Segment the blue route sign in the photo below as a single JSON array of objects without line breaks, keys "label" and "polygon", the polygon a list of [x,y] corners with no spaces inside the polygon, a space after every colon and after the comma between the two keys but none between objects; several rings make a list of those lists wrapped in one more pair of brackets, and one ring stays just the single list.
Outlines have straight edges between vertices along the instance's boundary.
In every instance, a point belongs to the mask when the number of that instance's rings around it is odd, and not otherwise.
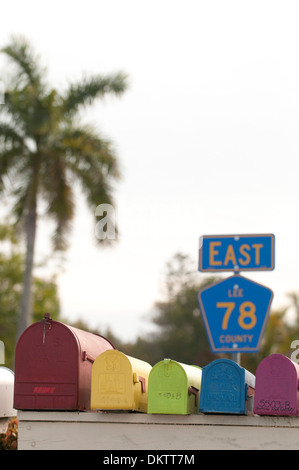
[{"label": "blue route sign", "polygon": [[217,235],[219,236],[208,235],[200,237],[199,260],[199,271],[207,272],[226,271],[232,271],[236,272],[258,270],[274,270],[274,246],[275,238],[273,234],[265,234],[263,235]]},{"label": "blue route sign", "polygon": [[258,351],[268,319],[271,304],[273,297],[273,293],[270,289],[239,275],[234,275],[230,277],[205,288],[198,292],[198,302],[203,318],[211,349],[213,353],[226,352],[232,353],[237,352],[254,352]]}]

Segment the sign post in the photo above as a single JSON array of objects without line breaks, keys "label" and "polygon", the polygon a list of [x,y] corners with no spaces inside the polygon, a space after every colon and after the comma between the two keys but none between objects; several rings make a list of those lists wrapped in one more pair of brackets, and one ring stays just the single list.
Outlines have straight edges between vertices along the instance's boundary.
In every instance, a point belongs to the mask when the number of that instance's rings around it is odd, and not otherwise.
[{"label": "sign post", "polygon": [[199,305],[212,352],[216,353],[223,352],[233,353],[233,358],[239,362],[240,352],[258,352],[268,319],[273,296],[271,289],[267,288],[240,275],[239,271],[257,271],[274,269],[274,237],[271,233],[265,235],[238,235],[204,236],[200,237],[199,263],[198,270],[204,272],[214,272],[233,271],[234,275],[202,289],[197,296]]}]

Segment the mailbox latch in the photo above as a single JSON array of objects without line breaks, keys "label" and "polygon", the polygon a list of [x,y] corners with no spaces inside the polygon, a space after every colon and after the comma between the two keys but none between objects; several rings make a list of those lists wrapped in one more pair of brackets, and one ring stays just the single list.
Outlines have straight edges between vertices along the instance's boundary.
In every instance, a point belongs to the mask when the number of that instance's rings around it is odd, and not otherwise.
[{"label": "mailbox latch", "polygon": [[146,391],[146,382],[144,377],[138,376],[138,378],[136,372],[134,372],[133,375],[133,382],[136,383],[141,383],[141,389],[142,393],[145,393]]},{"label": "mailbox latch", "polygon": [[94,363],[95,360],[94,357],[87,353],[88,352],[84,350],[82,353],[82,360],[84,361],[88,361],[92,363]]},{"label": "mailbox latch", "polygon": [[195,395],[195,399],[196,407],[198,407],[199,401],[199,391],[196,387],[192,386],[189,386],[188,391],[191,396],[191,394]]}]

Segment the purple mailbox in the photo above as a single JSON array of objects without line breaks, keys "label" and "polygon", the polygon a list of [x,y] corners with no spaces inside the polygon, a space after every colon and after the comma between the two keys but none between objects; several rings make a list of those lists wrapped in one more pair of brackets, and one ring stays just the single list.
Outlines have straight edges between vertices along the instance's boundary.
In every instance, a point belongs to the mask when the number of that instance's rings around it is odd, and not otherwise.
[{"label": "purple mailbox", "polygon": [[254,413],[258,415],[283,415],[288,416],[290,415],[299,416],[299,397],[298,392],[299,370],[299,366],[288,358],[281,354],[272,354],[261,361],[256,370],[256,379],[254,403]]}]

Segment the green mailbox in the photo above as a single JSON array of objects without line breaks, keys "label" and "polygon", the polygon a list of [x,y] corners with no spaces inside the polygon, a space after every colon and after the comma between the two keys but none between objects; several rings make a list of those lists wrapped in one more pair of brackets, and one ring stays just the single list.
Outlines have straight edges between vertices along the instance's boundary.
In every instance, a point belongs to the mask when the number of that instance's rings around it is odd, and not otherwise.
[{"label": "green mailbox", "polygon": [[170,359],[164,359],[153,366],[150,372],[148,382],[148,414],[191,414],[198,413],[202,371],[200,367],[180,363]]}]

